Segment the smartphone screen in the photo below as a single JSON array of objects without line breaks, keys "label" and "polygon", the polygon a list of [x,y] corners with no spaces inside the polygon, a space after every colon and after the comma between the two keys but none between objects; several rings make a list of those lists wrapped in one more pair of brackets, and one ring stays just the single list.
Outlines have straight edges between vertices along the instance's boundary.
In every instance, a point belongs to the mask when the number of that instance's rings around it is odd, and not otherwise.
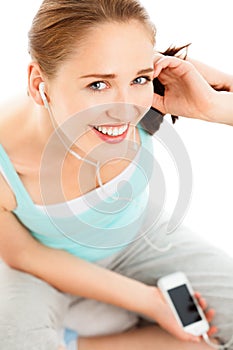
[{"label": "smartphone screen", "polygon": [[184,284],[178,287],[172,288],[167,291],[170,297],[179,316],[184,327],[189,325],[198,321],[201,321],[202,319],[195,304],[193,299],[189,292],[188,287]]}]

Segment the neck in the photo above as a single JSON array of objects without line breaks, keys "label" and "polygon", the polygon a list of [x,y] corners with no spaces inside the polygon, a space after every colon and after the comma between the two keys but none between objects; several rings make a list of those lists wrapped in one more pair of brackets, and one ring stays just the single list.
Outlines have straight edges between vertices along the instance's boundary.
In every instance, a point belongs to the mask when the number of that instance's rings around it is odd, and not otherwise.
[{"label": "neck", "polygon": [[46,108],[45,107],[36,105],[33,101],[30,101],[31,107],[31,117],[33,118],[34,122],[34,127],[36,135],[36,137],[39,143],[44,147],[47,143],[54,130],[49,114]]}]

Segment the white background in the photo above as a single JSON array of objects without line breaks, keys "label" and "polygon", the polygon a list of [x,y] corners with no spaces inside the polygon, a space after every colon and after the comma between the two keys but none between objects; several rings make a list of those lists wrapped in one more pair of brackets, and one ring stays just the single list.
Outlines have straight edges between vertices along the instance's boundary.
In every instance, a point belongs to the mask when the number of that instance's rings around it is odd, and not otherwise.
[{"label": "white background", "polygon": [[[192,162],[194,181],[192,201],[187,214],[183,223],[229,253],[233,256],[233,169],[233,127],[182,118],[174,126],[184,142]],[[233,52],[232,0],[204,0],[200,1],[174,0],[141,0],[148,9],[151,17],[157,28],[157,50],[163,50],[172,44],[179,45],[191,42],[192,44],[189,50],[189,55],[222,70],[233,74]],[[27,85],[27,64],[29,60],[27,53],[27,34],[33,17],[41,2],[40,0],[14,0],[0,4],[0,25],[1,53],[0,76],[1,80],[0,97],[0,103],[13,96],[20,91],[26,91]],[[171,158],[161,145],[156,144],[158,153],[167,183],[167,209],[171,210],[174,208],[178,189],[177,172]]]}]

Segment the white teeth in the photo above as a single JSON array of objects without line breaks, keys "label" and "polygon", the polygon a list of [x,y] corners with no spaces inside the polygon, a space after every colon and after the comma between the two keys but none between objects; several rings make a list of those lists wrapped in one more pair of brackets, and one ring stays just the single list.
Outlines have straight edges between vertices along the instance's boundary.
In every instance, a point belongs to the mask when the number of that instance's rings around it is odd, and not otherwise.
[{"label": "white teeth", "polygon": [[118,136],[119,134],[119,130],[116,128],[114,128],[113,131],[113,136]]},{"label": "white teeth", "polygon": [[119,130],[120,134],[124,132],[125,130],[124,126],[123,128],[122,126]]},{"label": "white teeth", "polygon": [[109,128],[107,131],[107,133],[110,137],[113,133],[113,132],[112,128]]},{"label": "white teeth", "polygon": [[104,134],[108,134],[110,136],[117,136],[121,135],[127,130],[128,126],[129,125],[125,125],[121,127],[107,127],[99,126],[95,126],[96,129]]}]

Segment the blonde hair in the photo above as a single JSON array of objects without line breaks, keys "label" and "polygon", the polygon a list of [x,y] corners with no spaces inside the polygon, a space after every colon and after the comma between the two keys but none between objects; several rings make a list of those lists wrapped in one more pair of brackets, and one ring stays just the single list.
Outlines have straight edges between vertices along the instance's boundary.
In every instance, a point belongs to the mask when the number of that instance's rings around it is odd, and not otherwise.
[{"label": "blonde hair", "polygon": [[144,7],[136,0],[44,0],[33,21],[29,34],[29,52],[33,60],[37,62],[44,73],[50,78],[54,77],[59,67],[73,52],[77,44],[81,44],[90,31],[97,25],[111,22],[122,23],[126,23],[132,20],[136,20],[144,25],[150,34],[153,45],[155,44],[156,29]]}]

